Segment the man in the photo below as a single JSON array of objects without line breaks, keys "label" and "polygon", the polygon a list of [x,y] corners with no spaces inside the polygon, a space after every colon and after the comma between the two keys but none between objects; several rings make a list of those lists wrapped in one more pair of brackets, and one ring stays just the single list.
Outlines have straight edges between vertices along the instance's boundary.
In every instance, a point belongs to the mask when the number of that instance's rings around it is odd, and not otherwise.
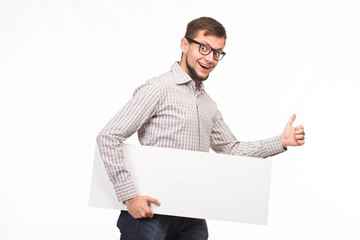
[{"label": "man", "polygon": [[102,158],[110,178],[113,183],[119,201],[125,201],[128,211],[122,211],[118,220],[118,226],[121,232],[121,239],[126,240],[132,239],[161,240],[175,239],[182,240],[200,240],[209,238],[205,220],[152,214],[150,204],[160,205],[159,201],[149,196],[140,196],[131,178],[131,174],[125,169],[122,145],[125,140],[137,131],[140,143],[144,145],[208,152],[210,148],[219,153],[265,158],[285,151],[287,146],[299,146],[304,144],[304,130],[302,126],[293,127],[294,114],[286,125],[284,132],[279,136],[252,142],[241,142],[236,139],[224,121],[215,103],[204,90],[203,81],[207,79],[210,73],[225,55],[224,49],[226,38],[226,32],[223,26],[213,18],[202,17],[192,21],[188,24],[185,36],[181,41],[182,60],[173,64],[170,71],[158,77],[151,79],[137,89],[132,98],[108,124],[98,136],[97,140]]}]

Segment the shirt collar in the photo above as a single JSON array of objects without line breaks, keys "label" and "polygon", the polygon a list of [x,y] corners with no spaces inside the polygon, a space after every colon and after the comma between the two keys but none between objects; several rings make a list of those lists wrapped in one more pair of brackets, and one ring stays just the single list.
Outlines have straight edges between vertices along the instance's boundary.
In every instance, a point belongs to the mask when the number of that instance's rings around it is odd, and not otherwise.
[{"label": "shirt collar", "polygon": [[[172,65],[171,69],[174,73],[175,81],[175,83],[179,85],[182,84],[188,83],[192,81],[194,81],[193,82],[195,86],[195,81],[182,69],[178,62],[176,62]],[[200,86],[198,90],[203,91],[204,89],[204,84],[201,82]]]}]

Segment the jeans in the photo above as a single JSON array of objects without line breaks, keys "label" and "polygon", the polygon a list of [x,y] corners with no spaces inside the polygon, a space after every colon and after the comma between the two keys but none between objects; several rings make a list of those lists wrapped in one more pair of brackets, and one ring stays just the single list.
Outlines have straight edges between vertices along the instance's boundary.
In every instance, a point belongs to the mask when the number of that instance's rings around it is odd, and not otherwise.
[{"label": "jeans", "polygon": [[149,218],[135,219],[126,211],[121,211],[121,213],[118,220],[117,225],[121,232],[121,236],[120,240],[204,240],[208,239],[208,233],[206,221],[204,219],[200,219],[180,217],[155,214],[153,218]]}]

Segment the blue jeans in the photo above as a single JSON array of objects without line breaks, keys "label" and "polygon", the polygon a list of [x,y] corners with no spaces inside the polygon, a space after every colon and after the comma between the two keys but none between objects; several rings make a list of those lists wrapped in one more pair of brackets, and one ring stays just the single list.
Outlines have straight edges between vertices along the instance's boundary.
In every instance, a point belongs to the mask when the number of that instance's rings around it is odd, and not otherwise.
[{"label": "blue jeans", "polygon": [[118,220],[117,225],[120,230],[121,234],[121,240],[204,240],[208,239],[208,233],[206,221],[203,219],[188,218],[162,215],[155,214],[153,218],[149,218],[135,219],[126,211],[121,211],[121,213]]}]

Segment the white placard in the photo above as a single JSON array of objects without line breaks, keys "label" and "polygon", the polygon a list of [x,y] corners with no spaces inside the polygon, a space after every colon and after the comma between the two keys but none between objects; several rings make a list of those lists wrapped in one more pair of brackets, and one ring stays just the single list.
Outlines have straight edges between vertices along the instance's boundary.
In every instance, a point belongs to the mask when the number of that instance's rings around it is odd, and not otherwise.
[{"label": "white placard", "polygon": [[[210,153],[163,148],[124,144],[124,153],[127,168],[131,173],[140,194],[154,197],[160,201],[161,207],[151,205],[154,213],[170,215],[229,221],[266,225],[267,221],[271,171],[271,160]],[[89,202],[89,206],[127,210],[126,206],[117,200],[112,184],[109,179],[99,153],[98,146],[96,148]]]}]

